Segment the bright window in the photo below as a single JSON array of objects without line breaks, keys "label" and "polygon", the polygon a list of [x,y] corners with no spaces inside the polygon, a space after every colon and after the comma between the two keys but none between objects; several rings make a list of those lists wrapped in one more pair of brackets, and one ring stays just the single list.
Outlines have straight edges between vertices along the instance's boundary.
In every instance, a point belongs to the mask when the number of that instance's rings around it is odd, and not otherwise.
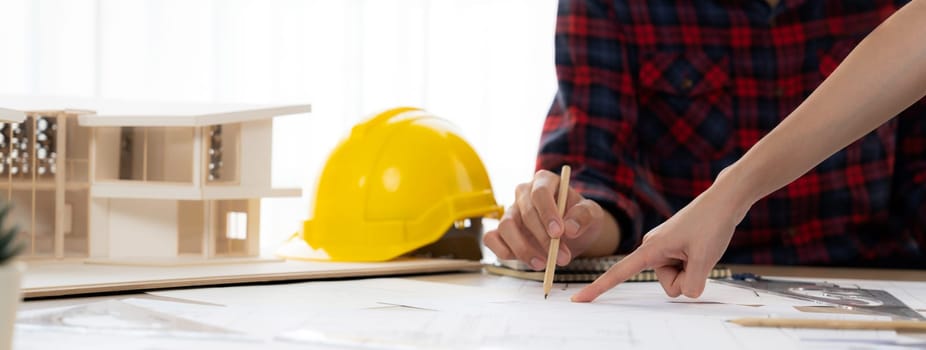
[{"label": "bright window", "polygon": [[247,237],[247,213],[243,212],[228,212],[226,216],[226,238],[236,240],[245,240]]}]

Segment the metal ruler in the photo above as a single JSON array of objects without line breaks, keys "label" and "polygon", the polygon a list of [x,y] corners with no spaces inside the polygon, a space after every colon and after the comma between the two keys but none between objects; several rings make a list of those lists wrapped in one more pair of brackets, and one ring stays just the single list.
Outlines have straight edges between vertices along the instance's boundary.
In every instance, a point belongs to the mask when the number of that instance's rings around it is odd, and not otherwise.
[{"label": "metal ruler", "polygon": [[768,279],[752,274],[736,274],[730,279],[716,280],[716,282],[766,293],[808,301],[811,301],[848,310],[865,312],[871,314],[891,316],[896,319],[919,320],[926,321],[926,317],[906,305],[888,292],[881,290],[844,287],[835,284],[824,282],[820,283],[772,279]]}]

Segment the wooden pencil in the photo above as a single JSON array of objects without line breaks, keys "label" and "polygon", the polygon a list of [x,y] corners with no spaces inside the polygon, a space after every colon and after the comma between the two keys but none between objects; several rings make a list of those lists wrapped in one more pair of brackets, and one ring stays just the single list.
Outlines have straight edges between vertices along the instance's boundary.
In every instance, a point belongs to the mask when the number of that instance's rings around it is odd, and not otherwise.
[{"label": "wooden pencil", "polygon": [[[553,283],[557,257],[560,243],[560,238],[552,238],[550,244],[545,268],[543,284],[544,294],[544,300],[548,297]],[[563,165],[560,175],[560,182],[557,200],[558,215],[563,218],[567,199],[571,169],[569,165]]]},{"label": "wooden pencil", "polygon": [[838,320],[816,319],[774,318],[740,318],[731,320],[729,322],[743,326],[750,327],[771,327],[794,328],[838,329],[865,330],[889,330],[915,332],[926,332],[926,321],[918,321],[896,320],[887,321],[867,320]]}]

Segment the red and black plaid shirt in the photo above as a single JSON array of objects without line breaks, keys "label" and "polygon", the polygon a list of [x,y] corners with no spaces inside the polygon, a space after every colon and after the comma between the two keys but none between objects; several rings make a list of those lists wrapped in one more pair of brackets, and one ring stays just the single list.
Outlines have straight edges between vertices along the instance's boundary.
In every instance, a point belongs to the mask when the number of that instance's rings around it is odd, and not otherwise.
[{"label": "red and black plaid shirt", "polygon": [[[596,200],[617,217],[623,233],[619,252],[628,252],[639,244],[643,234],[683,207],[710,185],[718,173],[735,161],[801,103],[828,76],[857,43],[904,3],[895,1],[782,1],[772,9],[766,1],[593,1],[561,0],[556,31],[556,65],[560,88],[544,126],[537,167],[556,171],[564,162],[575,166],[573,184],[586,196]],[[737,229],[723,261],[733,263],[908,267],[926,267],[926,102],[921,101],[898,117],[828,159],[798,180],[755,204]]]}]

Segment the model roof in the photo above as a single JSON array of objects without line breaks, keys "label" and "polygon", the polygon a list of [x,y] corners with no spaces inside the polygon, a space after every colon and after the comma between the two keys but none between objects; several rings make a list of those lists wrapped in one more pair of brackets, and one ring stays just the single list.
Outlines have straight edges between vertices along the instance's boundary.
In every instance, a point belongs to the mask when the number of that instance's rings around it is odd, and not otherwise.
[{"label": "model roof", "polygon": [[79,124],[85,126],[201,126],[257,120],[292,114],[310,113],[312,107],[308,104],[269,105],[227,104],[186,102],[134,101],[104,99],[39,96],[0,96],[0,118],[4,118],[4,107],[12,112],[44,112],[65,111],[79,115]]},{"label": "model roof", "polygon": [[3,108],[0,108],[0,122],[22,122],[25,118],[25,114],[21,111]]}]

